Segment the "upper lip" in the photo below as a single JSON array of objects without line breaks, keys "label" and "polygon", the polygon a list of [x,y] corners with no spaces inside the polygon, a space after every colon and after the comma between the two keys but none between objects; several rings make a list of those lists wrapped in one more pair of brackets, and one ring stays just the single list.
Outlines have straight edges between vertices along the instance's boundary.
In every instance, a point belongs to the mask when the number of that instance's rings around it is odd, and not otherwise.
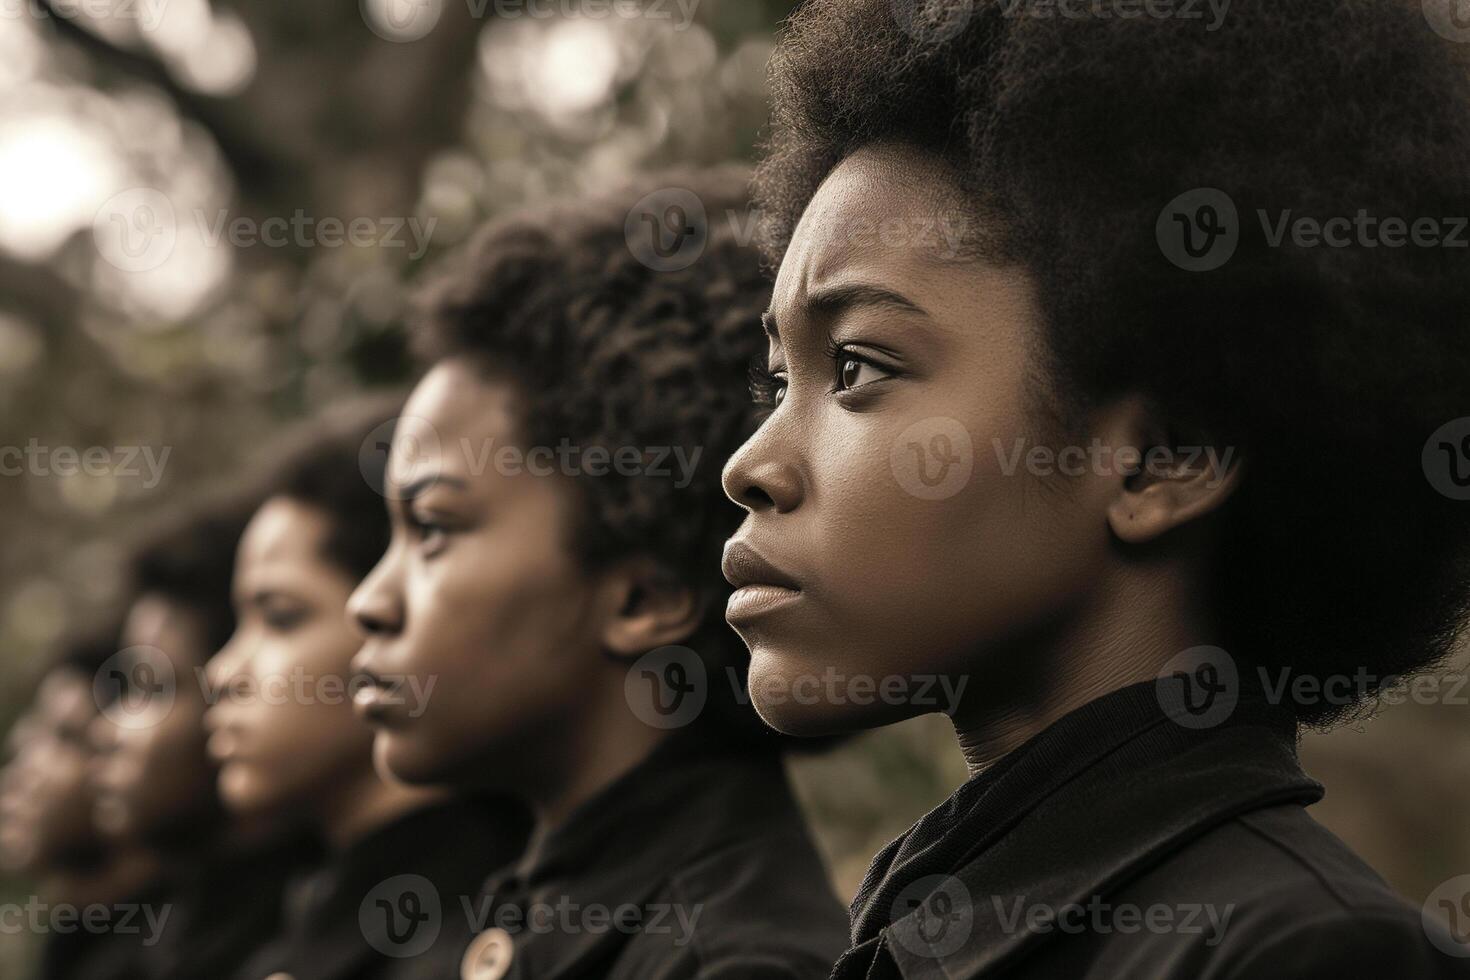
[{"label": "upper lip", "polygon": [[733,586],[737,588],[754,585],[772,585],[800,592],[800,586],[793,577],[774,564],[753,547],[744,541],[729,540],[724,549],[721,568],[725,578]]}]

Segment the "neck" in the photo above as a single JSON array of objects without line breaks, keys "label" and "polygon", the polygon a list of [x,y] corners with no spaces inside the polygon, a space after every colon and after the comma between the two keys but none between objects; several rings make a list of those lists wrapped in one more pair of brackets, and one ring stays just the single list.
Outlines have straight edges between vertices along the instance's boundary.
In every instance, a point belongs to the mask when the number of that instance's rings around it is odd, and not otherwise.
[{"label": "neck", "polygon": [[313,822],[330,849],[340,853],[374,832],[407,814],[445,799],[447,792],[437,788],[412,787],[383,780],[369,767],[363,772],[355,773],[332,791],[321,795],[312,814]]},{"label": "neck", "polygon": [[976,775],[1072,711],[1104,695],[1139,682],[1153,680],[1168,660],[1187,648],[1217,641],[1218,637],[1198,603],[1197,579],[1173,562],[1150,567],[1124,567],[1114,575],[1110,586],[1096,589],[1083,604],[1041,636],[1032,635],[1004,651],[986,654],[990,660],[1023,666],[1003,669],[998,683],[980,685],[951,718],[971,775]]},{"label": "neck", "polygon": [[533,836],[538,840],[563,823],[575,810],[630,771],[650,755],[671,733],[647,725],[628,710],[620,678],[614,703],[582,712],[575,730],[570,725],[564,730],[574,732],[570,738],[564,738],[556,754],[557,762],[545,770],[546,778],[539,781],[528,796],[537,822]]}]

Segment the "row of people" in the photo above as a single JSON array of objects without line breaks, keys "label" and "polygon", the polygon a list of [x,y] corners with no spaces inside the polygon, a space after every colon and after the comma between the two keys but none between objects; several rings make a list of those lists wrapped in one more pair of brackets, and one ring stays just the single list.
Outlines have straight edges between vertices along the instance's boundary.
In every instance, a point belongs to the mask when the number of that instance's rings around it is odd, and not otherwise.
[{"label": "row of people", "polygon": [[[409,327],[426,370],[404,404],[346,407],[271,455],[244,493],[184,526],[163,556],[138,561],[115,700],[82,696],[97,687],[76,655],[46,681],[13,765],[56,791],[12,790],[6,812],[45,812],[16,848],[36,862],[71,855],[65,886],[161,895],[179,913],[150,945],[54,943],[89,976],[392,977],[1200,977],[1463,976],[1463,925],[1412,909],[1305,811],[1323,792],[1296,761],[1296,733],[1352,710],[1389,679],[1437,662],[1462,632],[1470,589],[1470,526],[1455,463],[1439,474],[1435,433],[1463,414],[1470,286],[1463,249],[1358,242],[1328,249],[1240,220],[1252,214],[1463,214],[1470,126],[1467,56],[1406,4],[1238,0],[1221,25],[1153,17],[1018,16],[1004,4],[934,3],[920,22],[886,0],[808,0],[794,17],[772,63],[774,121],[754,188],[765,235],[751,239],[745,180],[731,171],[681,174],[501,217],[427,277]],[[878,855],[844,915],[781,767],[783,754],[936,709],[950,714],[972,778]],[[1113,452],[1074,471],[1045,463],[1096,445]],[[1341,701],[1320,696],[1332,677],[1371,678]]]}]

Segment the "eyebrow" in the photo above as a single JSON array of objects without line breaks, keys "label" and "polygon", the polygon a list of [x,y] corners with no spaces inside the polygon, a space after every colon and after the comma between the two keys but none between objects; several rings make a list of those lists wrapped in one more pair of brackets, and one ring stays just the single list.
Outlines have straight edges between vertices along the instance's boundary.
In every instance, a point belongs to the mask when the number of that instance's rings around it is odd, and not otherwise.
[{"label": "eyebrow", "polygon": [[928,316],[927,311],[908,298],[887,288],[873,283],[856,282],[840,284],[808,294],[807,305],[812,312],[829,316],[836,316],[854,307],[886,307],[903,312]]},{"label": "eyebrow", "polygon": [[468,485],[466,481],[456,476],[439,473],[427,475],[413,481],[398,491],[398,500],[404,504],[410,503],[419,496],[435,485],[443,485],[462,490],[467,489]]},{"label": "eyebrow", "polygon": [[[906,313],[928,317],[929,313],[912,300],[885,287],[873,283],[857,282],[841,284],[816,291],[807,296],[807,307],[814,314],[830,317],[838,316],[854,307],[884,307]],[[768,310],[761,314],[762,326],[770,339],[779,343],[781,339],[779,326],[774,313]]]}]

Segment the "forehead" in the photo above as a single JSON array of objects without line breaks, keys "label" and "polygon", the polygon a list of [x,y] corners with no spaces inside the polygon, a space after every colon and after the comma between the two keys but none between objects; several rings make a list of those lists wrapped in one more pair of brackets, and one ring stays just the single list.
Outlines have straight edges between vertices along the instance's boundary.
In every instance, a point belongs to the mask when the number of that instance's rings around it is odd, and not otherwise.
[{"label": "forehead", "polygon": [[260,507],[248,524],[238,548],[237,573],[244,574],[263,565],[314,560],[326,531],[327,518],[319,509],[287,497],[273,497]]},{"label": "forehead", "polygon": [[517,442],[520,402],[512,382],[487,379],[473,363],[459,357],[440,362],[424,376],[412,393],[395,430],[392,453],[395,469],[425,461],[432,462],[438,472],[465,473],[485,451]]},{"label": "forehead", "polygon": [[776,305],[788,304],[847,275],[892,275],[896,270],[918,276],[939,265],[968,262],[976,231],[954,173],[947,163],[918,149],[898,144],[877,144],[854,151],[831,171],[807,206],[795,230],[776,283]]}]

